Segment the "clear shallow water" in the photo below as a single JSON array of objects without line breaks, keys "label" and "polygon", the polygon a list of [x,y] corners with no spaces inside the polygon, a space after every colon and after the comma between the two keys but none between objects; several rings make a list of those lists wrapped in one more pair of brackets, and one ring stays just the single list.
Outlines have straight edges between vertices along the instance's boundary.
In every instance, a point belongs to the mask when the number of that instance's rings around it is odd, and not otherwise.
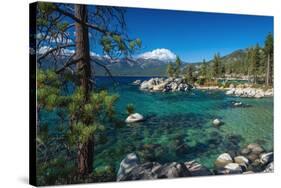
[{"label": "clear shallow water", "polygon": [[[122,128],[116,129],[112,132],[107,144],[98,147],[96,158],[96,165],[114,164],[118,166],[125,155],[131,152],[138,152],[141,156],[142,160],[149,160],[161,162],[196,160],[208,167],[212,169],[214,161],[220,153],[225,152],[235,153],[242,147],[250,143],[256,142],[259,143],[268,150],[272,150],[273,146],[273,98],[253,99],[240,98],[227,96],[222,91],[202,91],[194,90],[189,93],[153,93],[140,91],[137,86],[130,85],[135,79],[149,79],[147,78],[124,78],[118,78],[119,85],[114,88],[110,87],[110,91],[119,95],[119,99],[117,105],[117,112],[121,114],[120,118],[126,119],[125,108],[128,103],[132,103],[135,107],[135,111],[145,116],[147,120],[143,122],[129,125]],[[221,118],[225,124],[218,128],[213,126],[212,121],[216,118]],[[239,101],[250,106],[247,107],[233,107],[232,101]],[[104,86],[112,85],[112,81],[105,82],[104,78],[99,78],[96,83],[102,82]]]},{"label": "clear shallow water", "polygon": [[[114,87],[110,79],[102,77],[97,77],[97,84],[101,87],[107,88],[111,92],[120,96],[116,107],[118,118],[125,120],[127,116],[125,113],[125,109],[128,103],[132,103],[135,107],[135,111],[145,116],[146,121],[124,126],[118,128],[111,126],[107,129],[105,143],[96,145],[95,156],[95,167],[110,165],[115,166],[117,171],[122,159],[129,153],[134,152],[138,153],[142,161],[157,161],[161,163],[176,161],[181,162],[192,160],[196,160],[209,168],[213,168],[213,163],[219,154],[226,152],[235,153],[242,147],[252,142],[260,143],[266,150],[272,150],[273,146],[273,98],[255,99],[250,99],[227,96],[222,91],[205,91],[193,90],[188,93],[176,92],[178,93],[153,93],[140,91],[137,86],[130,84],[137,79],[150,79],[148,78],[139,78],[119,77],[115,78],[119,84]],[[224,123],[221,127],[217,128],[212,125],[212,121],[216,118],[222,119]],[[232,101],[240,101],[249,107],[233,107]],[[57,124],[57,119],[52,114],[48,120],[52,124]]]}]

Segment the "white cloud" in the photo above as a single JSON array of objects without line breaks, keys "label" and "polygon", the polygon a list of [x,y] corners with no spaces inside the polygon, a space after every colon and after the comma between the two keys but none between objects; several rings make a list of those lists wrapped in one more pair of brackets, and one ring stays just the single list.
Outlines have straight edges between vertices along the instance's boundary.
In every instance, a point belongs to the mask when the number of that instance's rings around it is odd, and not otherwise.
[{"label": "white cloud", "polygon": [[[75,53],[75,50],[73,49],[64,48],[60,49],[61,54],[67,55],[71,55]],[[40,50],[37,50],[38,55],[39,54],[43,54],[52,49],[52,47],[48,46],[43,46],[38,49]],[[91,56],[101,58],[101,56],[100,55],[96,53],[91,51],[90,54]]]},{"label": "white cloud", "polygon": [[67,44],[74,42],[71,38],[70,39],[68,32],[67,34],[66,32],[64,37],[61,35],[57,35],[59,36],[53,37],[48,35],[45,37],[46,36],[42,33],[37,33],[36,38],[39,40],[46,40],[47,43],[49,41],[51,43],[69,43]]},{"label": "white cloud", "polygon": [[39,54],[43,54],[52,49],[51,47],[47,46],[42,46],[42,48],[41,46],[37,52]]},{"label": "white cloud", "polygon": [[155,59],[163,61],[175,61],[176,57],[176,55],[168,49],[162,48],[158,49],[156,49],[152,51],[146,52],[142,54],[139,55],[138,58],[149,59]]}]

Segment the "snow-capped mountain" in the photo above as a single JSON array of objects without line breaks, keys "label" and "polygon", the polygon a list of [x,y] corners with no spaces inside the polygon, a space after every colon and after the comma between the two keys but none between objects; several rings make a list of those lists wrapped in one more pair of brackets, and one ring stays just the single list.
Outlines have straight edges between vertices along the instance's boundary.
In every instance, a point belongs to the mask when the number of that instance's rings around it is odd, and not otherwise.
[{"label": "snow-capped mountain", "polygon": [[[107,68],[111,71],[113,75],[128,75],[149,76],[157,76],[157,75],[161,76],[166,75],[166,68],[168,63],[173,62],[175,61],[176,57],[176,55],[171,51],[168,49],[160,48],[158,49],[157,49],[140,54],[130,59],[126,59],[124,58],[119,60],[119,62],[111,63],[107,63]],[[99,67],[95,65],[96,71],[96,73],[100,75],[104,75],[105,72]],[[101,61],[100,57],[99,58]]]}]

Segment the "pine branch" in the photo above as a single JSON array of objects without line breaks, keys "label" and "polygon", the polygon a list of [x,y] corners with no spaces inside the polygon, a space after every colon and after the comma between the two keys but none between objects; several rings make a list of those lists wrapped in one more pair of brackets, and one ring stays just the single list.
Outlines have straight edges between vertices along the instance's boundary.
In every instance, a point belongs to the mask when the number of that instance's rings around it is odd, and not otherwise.
[{"label": "pine branch", "polygon": [[110,71],[106,66],[107,65],[104,65],[101,63],[91,58],[92,61],[96,64],[104,69],[107,73],[114,83],[117,83],[114,78]]},{"label": "pine branch", "polygon": [[57,75],[58,74],[60,73],[70,66],[77,63],[78,62],[83,58],[79,58],[77,59],[76,59],[69,61],[66,63],[65,63],[63,67],[57,70],[56,71]]},{"label": "pine branch", "polygon": [[46,57],[50,54],[58,50],[65,48],[71,47],[75,47],[75,44],[66,44],[64,45],[60,45],[54,48],[52,48],[39,57],[38,56],[37,61],[40,61]]},{"label": "pine branch", "polygon": [[120,35],[121,37],[121,33],[109,31],[107,29],[97,26],[99,25],[88,23],[86,23],[82,21],[74,15],[73,14],[66,11],[62,9],[57,6],[56,7],[56,11],[57,11],[62,14],[72,19],[78,23],[79,23],[95,30],[106,35],[112,36],[115,35]]}]

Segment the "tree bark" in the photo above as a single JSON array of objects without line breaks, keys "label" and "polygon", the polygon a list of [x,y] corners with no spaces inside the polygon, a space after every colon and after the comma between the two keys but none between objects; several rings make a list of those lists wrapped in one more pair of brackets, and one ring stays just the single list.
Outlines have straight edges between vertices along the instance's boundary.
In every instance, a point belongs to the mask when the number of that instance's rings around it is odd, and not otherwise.
[{"label": "tree bark", "polygon": [[[75,23],[76,40],[75,38],[76,46],[76,53],[77,59],[81,59],[77,63],[77,71],[80,83],[79,84],[84,93],[85,103],[87,102],[89,97],[89,93],[91,89],[91,85],[90,81],[91,75],[90,56],[89,45],[88,26],[81,23],[85,23],[88,21],[87,14],[87,5],[75,5],[75,17],[82,21],[80,22]],[[78,146],[77,161],[78,159],[78,170],[80,174],[84,175],[88,174],[92,172],[93,158],[94,146],[93,142],[93,138],[91,138],[84,143],[79,143]]]}]

